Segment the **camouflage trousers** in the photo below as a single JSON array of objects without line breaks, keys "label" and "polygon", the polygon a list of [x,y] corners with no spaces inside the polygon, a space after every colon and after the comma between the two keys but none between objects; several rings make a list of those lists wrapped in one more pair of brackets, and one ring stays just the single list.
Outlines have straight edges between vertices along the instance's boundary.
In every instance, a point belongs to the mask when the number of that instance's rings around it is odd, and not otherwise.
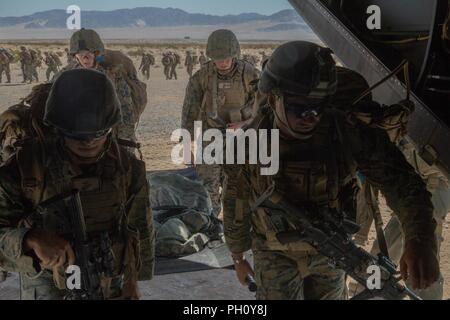
[{"label": "camouflage trousers", "polygon": [[0,267],[0,283],[5,281],[8,275],[8,272],[4,270]]},{"label": "camouflage trousers", "polygon": [[173,77],[176,81],[177,79],[177,73],[176,71],[177,65],[173,65],[170,70],[170,79],[173,79]]},{"label": "camouflage trousers", "polygon": [[33,73],[32,66],[31,64],[23,64],[22,67],[23,78],[23,82],[27,82],[27,81],[31,82],[32,80]]},{"label": "camouflage trousers", "polygon": [[192,65],[187,65],[187,72],[190,78],[191,76],[192,78],[193,70],[194,66]]},{"label": "camouflage trousers", "polygon": [[20,300],[63,300],[65,295],[65,290],[60,290],[55,286],[52,274],[48,271],[44,271],[42,275],[36,278],[20,273]]},{"label": "camouflage trousers", "polygon": [[166,76],[166,80],[172,79],[171,78],[171,66],[164,66],[164,75]]},{"label": "camouflage trousers", "polygon": [[203,184],[210,196],[212,203],[213,210],[213,214],[217,217],[222,210],[222,198],[223,190],[226,186],[226,177],[222,165],[203,165],[197,165],[196,168],[197,173]]},{"label": "camouflage trousers", "polygon": [[0,64],[0,84],[2,81],[3,73],[5,73],[8,84],[9,83],[11,82],[10,65],[8,64]]},{"label": "camouflage trousers", "polygon": [[329,260],[324,256],[304,251],[291,252],[277,251],[254,251],[254,263],[256,276],[255,279],[258,285],[257,296],[257,300],[342,300],[346,298],[347,291],[344,271],[333,267],[329,264]]},{"label": "camouflage trousers", "polygon": [[58,68],[55,66],[49,66],[46,71],[46,75],[47,81],[50,81],[51,79],[50,77],[53,72],[53,76],[55,76],[58,72]]},{"label": "camouflage trousers", "polygon": [[[56,287],[54,281],[52,273],[46,269],[40,276],[36,277],[31,277],[26,274],[20,273],[20,300],[63,300],[64,298],[69,292],[68,290],[61,290]],[[122,282],[121,278],[114,278],[116,279],[112,282],[109,296],[111,300],[121,295]]]},{"label": "camouflage trousers", "polygon": [[31,76],[31,80],[33,80],[33,78],[37,81],[35,82],[39,82],[39,77],[37,69],[37,66],[36,65],[32,65],[30,66],[31,70],[30,68]]},{"label": "camouflage trousers", "polygon": [[147,80],[151,79],[150,78],[150,65],[147,66],[146,64],[142,69],[142,73],[143,75],[146,79]]}]

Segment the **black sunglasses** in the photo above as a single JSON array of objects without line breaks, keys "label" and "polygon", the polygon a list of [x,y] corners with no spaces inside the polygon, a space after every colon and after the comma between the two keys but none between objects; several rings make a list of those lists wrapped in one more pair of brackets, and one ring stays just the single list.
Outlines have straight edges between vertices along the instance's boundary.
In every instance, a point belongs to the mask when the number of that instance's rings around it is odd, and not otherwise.
[{"label": "black sunglasses", "polygon": [[69,139],[79,141],[84,141],[99,140],[105,137],[111,133],[113,129],[108,129],[106,130],[100,131],[93,134],[77,134],[66,132],[61,132],[63,136]]},{"label": "black sunglasses", "polygon": [[316,117],[323,113],[324,108],[323,104],[318,105],[314,105],[310,106],[308,105],[292,104],[293,103],[284,105],[286,113],[289,113],[295,115],[295,117],[300,118],[306,118],[311,116],[315,116]]}]

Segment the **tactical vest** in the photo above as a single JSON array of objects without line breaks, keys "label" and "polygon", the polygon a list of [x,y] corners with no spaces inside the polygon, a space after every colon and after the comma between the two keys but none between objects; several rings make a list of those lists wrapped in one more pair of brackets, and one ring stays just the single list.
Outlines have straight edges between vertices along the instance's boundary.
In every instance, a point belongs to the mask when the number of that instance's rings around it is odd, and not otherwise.
[{"label": "tactical vest", "polygon": [[20,54],[20,59],[21,63],[27,65],[32,63],[32,58],[30,54],[30,53],[22,51]]},{"label": "tactical vest", "polygon": [[247,106],[249,94],[252,89],[250,83],[255,77],[255,73],[252,66],[238,59],[234,70],[230,75],[222,76],[218,74],[212,62],[208,63],[204,66],[206,74],[203,78],[202,86],[204,91],[204,95],[201,108],[203,116],[202,117],[209,127],[214,128],[225,128],[227,124],[244,121],[250,119],[252,115],[252,110],[251,106]]},{"label": "tactical vest", "polygon": [[194,64],[194,61],[192,56],[186,56],[185,62],[185,66],[192,65]]},{"label": "tactical vest", "polygon": [[32,50],[30,50],[30,52],[32,63],[36,63],[38,59],[38,56],[36,51]]},{"label": "tactical vest", "polygon": [[150,66],[151,64],[151,60],[149,56],[147,55],[145,55],[142,60],[142,65],[146,67]]},{"label": "tactical vest", "polygon": [[46,229],[56,228],[55,232],[59,233],[57,222],[51,221],[51,217],[45,221],[41,220],[40,213],[40,204],[56,196],[75,189],[79,190],[83,209],[88,236],[94,243],[101,233],[108,233],[112,242],[112,248],[115,259],[114,276],[118,276],[127,272],[126,277],[138,270],[140,263],[138,252],[138,235],[135,230],[130,230],[127,224],[126,208],[128,199],[132,198],[134,195],[129,194],[129,172],[130,164],[127,156],[121,151],[116,143],[112,142],[109,150],[96,166],[94,171],[87,173],[83,173],[72,166],[67,160],[63,160],[60,144],[55,141],[50,143],[48,138],[45,153],[41,144],[31,140],[16,154],[24,195],[30,202],[30,212],[35,212],[22,222],[29,227],[36,226]]},{"label": "tactical vest", "polygon": [[[329,207],[339,209],[347,212],[355,208],[354,198],[356,185],[354,178],[355,166],[350,160],[349,150],[341,148],[342,143],[338,137],[336,125],[332,114],[324,116],[311,140],[285,140],[280,137],[280,170],[275,176],[260,176],[261,165],[249,166],[249,174],[247,178],[251,185],[250,206],[254,205],[263,194],[274,184],[276,191],[283,195],[291,202],[296,205],[312,209],[319,207]],[[258,208],[252,217],[256,242],[253,244],[261,249],[278,250],[297,250],[314,251],[310,245],[302,242],[283,245],[276,239],[276,233],[291,230],[293,226],[280,211]],[[256,127],[261,128],[274,128],[273,115],[267,115]]]}]

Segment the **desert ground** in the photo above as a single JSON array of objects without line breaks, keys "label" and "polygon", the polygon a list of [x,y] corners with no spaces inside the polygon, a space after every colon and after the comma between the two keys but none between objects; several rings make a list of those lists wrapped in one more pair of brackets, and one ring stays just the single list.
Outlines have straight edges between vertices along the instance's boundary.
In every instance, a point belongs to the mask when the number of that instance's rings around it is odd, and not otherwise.
[{"label": "desert ground", "polygon": [[[114,50],[120,50],[125,53],[134,61],[136,68],[140,66],[142,51],[154,53],[156,65],[151,67],[150,81],[145,81],[140,73],[141,79],[146,82],[149,102],[146,109],[141,118],[138,133],[139,139],[142,144],[142,151],[149,171],[163,170],[179,168],[173,164],[170,157],[172,148],[176,144],[170,141],[171,133],[181,125],[181,111],[186,87],[189,77],[184,66],[185,51],[190,50],[199,56],[201,51],[205,52],[205,48],[201,43],[193,44],[170,42],[163,42],[159,43],[145,43],[141,45],[129,44],[110,44],[108,48]],[[5,74],[3,78],[3,84],[0,84],[0,112],[19,101],[30,93],[31,89],[37,83],[27,84],[21,84],[23,79],[20,68],[20,63],[11,64],[12,84],[5,84],[6,80]],[[183,62],[177,67],[178,80],[165,80],[161,61],[162,53],[168,50],[178,52]],[[25,44],[27,48],[39,49],[42,53],[48,51],[60,53],[62,63],[66,64],[66,56],[64,50],[67,45],[63,42],[56,44],[49,42]],[[249,54],[261,57],[259,53],[263,51],[267,54],[271,54],[276,45],[275,41],[262,43],[249,43],[243,44],[243,54]],[[0,44],[0,47],[4,47],[14,52],[18,51],[20,44]],[[40,82],[46,80],[45,72],[48,68],[44,65],[38,69]],[[200,68],[196,65],[194,72]]]},{"label": "desert ground", "polygon": [[[155,56],[157,65],[151,69],[150,79],[147,83],[149,103],[141,119],[138,131],[139,139],[142,144],[142,152],[149,171],[165,170],[181,168],[171,162],[171,149],[176,144],[170,141],[171,132],[180,127],[181,117],[181,112],[186,86],[188,82],[188,75],[184,67],[180,66],[178,70],[178,80],[165,80],[161,63],[161,53],[166,50],[170,50],[179,52],[184,63],[185,50],[189,50],[199,52],[204,50],[202,43],[196,44],[180,42],[164,43],[120,43],[116,41],[108,45],[109,49],[120,50],[130,55],[138,68],[140,63],[140,56],[136,55],[142,50],[152,51]],[[212,271],[162,276],[157,276],[151,283],[143,283],[141,287],[144,299],[253,299],[252,295],[239,285],[232,271],[228,270],[210,270]],[[2,112],[28,94],[34,84],[21,84],[22,79],[19,63],[11,64],[12,84],[0,84],[0,112]],[[447,218],[444,228],[444,241],[441,248],[441,269],[446,281],[444,298],[450,299],[450,217]],[[18,299],[18,280],[16,276],[12,276],[4,283],[0,285],[0,299]],[[256,55],[263,50],[269,55],[275,46],[276,42],[266,42],[252,43],[243,44],[243,52]],[[66,44],[61,42],[33,43],[32,47],[45,51],[63,52]],[[17,50],[18,44],[9,42],[4,44],[0,43],[0,47],[4,47]],[[40,81],[45,80],[45,66],[39,69]],[[372,232],[370,236],[370,243],[374,240],[376,233]],[[384,218],[387,219],[386,210],[383,206]],[[62,62],[67,62],[64,54]]]}]

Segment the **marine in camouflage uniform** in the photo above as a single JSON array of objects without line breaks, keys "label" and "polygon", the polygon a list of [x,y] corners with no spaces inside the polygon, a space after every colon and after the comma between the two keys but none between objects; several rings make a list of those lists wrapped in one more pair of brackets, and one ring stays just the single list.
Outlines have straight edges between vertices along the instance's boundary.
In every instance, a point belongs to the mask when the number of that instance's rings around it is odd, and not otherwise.
[{"label": "marine in camouflage uniform", "polygon": [[[194,138],[194,121],[202,121],[203,131],[211,128],[226,129],[229,124],[242,124],[252,118],[252,109],[255,96],[255,88],[252,84],[259,76],[259,71],[249,64],[239,59],[240,51],[240,45],[234,34],[228,30],[217,30],[211,34],[208,40],[207,56],[213,60],[203,65],[200,70],[195,73],[188,83],[182,112],[182,127],[188,130]],[[221,165],[196,165],[197,171],[211,197],[216,216],[221,212],[221,195],[220,188],[226,186],[226,179]],[[216,64],[227,59],[232,59],[231,69],[224,72],[219,71]]]},{"label": "marine in camouflage uniform", "polygon": [[[450,211],[450,186],[448,180],[435,165],[430,166],[421,158],[412,144],[404,137],[398,144],[399,148],[405,156],[408,162],[422,178],[432,196],[431,200],[434,208],[434,217],[437,223],[436,235],[438,246],[438,252],[440,252],[440,246],[443,239],[443,226],[447,215]],[[403,251],[405,242],[400,221],[394,213],[391,211],[392,216],[384,228],[384,232],[389,256],[393,262],[399,265]],[[372,212],[368,205],[364,192],[358,196],[359,204],[358,218],[364,227],[357,235],[359,242],[363,245],[368,239],[368,233],[373,222]],[[439,280],[427,289],[414,291],[423,299],[428,300],[443,300],[444,279],[441,275]],[[378,242],[375,242],[371,252],[375,254],[380,251]],[[379,210],[378,192],[375,192],[376,199],[372,199],[376,206],[375,210]]]},{"label": "marine in camouflage uniform", "polygon": [[[52,209],[44,213],[37,208],[45,201],[74,189],[79,190],[88,237],[88,245],[98,249],[100,239],[109,238],[111,242],[101,256],[95,248],[92,254],[97,261],[105,256],[113,258],[100,269],[101,291],[105,299],[120,298],[138,298],[137,281],[149,280],[153,277],[154,261],[154,237],[152,215],[149,203],[145,165],[122,147],[111,134],[111,130],[120,120],[120,105],[111,82],[105,75],[97,71],[80,69],[63,72],[54,84],[45,108],[44,121],[59,133],[40,140],[26,140],[17,154],[0,167],[0,265],[10,272],[20,272],[21,300],[62,300],[69,292],[65,286],[64,271],[68,263],[76,264],[78,260],[69,262],[73,256],[72,244],[69,240],[75,230],[62,229]],[[80,153],[75,144],[99,148],[95,155]],[[103,273],[106,264],[110,265],[110,273]],[[42,220],[40,214],[46,214],[46,218]],[[60,234],[61,229],[68,233]]]},{"label": "marine in camouflage uniform", "polygon": [[104,57],[106,51],[103,43],[99,35],[94,30],[88,29],[81,29],[73,34],[70,41],[70,52],[74,57],[74,63],[66,67],[64,70],[83,68],[83,66],[76,57],[76,54],[82,51],[88,51],[95,54],[95,62],[93,69],[107,74],[114,84],[116,89],[116,93],[121,103],[122,122],[118,127],[119,138],[136,142],[136,131],[139,120],[139,117],[134,110],[133,100],[131,94],[131,89],[126,80],[123,74],[123,70],[119,66],[115,69],[107,69],[99,63]]},{"label": "marine in camouflage uniform", "polygon": [[33,79],[33,77],[36,82],[39,82],[39,77],[37,69],[41,64],[41,58],[38,53],[38,52],[32,49],[30,49],[29,52],[30,52],[31,60],[31,70],[30,68],[31,74],[31,79]]},{"label": "marine in camouflage uniform", "polygon": [[190,78],[191,78],[193,74],[194,62],[193,58],[190,51],[186,51],[186,57],[185,62],[184,64],[187,70],[187,72]]},{"label": "marine in camouflage uniform", "polygon": [[31,55],[28,51],[24,46],[21,46],[20,57],[21,68],[23,76],[23,80],[22,83],[26,83],[27,81],[32,82],[32,59]]},{"label": "marine in camouflage uniform", "polygon": [[149,80],[150,76],[150,68],[152,64],[152,60],[150,54],[143,53],[141,63],[139,69],[140,71],[141,69],[142,73],[147,80]]},{"label": "marine in camouflage uniform", "polygon": [[54,77],[59,71],[57,62],[54,59],[48,52],[44,52],[45,58],[44,57],[44,62],[48,67],[46,71],[46,75],[47,81],[50,81],[52,72]]},{"label": "marine in camouflage uniform", "polygon": [[3,72],[4,73],[5,73],[7,81],[6,83],[11,83],[10,63],[12,62],[13,58],[11,54],[5,49],[1,47],[0,52],[0,83],[2,83]]},{"label": "marine in camouflage uniform", "polygon": [[420,178],[406,161],[395,145],[391,143],[384,131],[370,128],[341,111],[327,107],[328,98],[335,92],[337,84],[335,64],[330,50],[308,42],[299,41],[285,44],[277,49],[263,71],[259,85],[260,91],[268,94],[268,106],[261,108],[252,126],[256,129],[280,129],[280,171],[272,176],[261,176],[261,165],[227,165],[225,170],[230,173],[224,201],[224,225],[226,242],[232,254],[239,281],[244,284],[246,275],[254,272],[244,257],[244,253],[251,249],[254,257],[255,278],[258,286],[257,299],[304,299],[308,300],[329,299],[341,299],[346,298],[345,272],[332,266],[327,258],[319,254],[309,243],[298,240],[285,244],[280,243],[277,236],[280,232],[295,230],[295,225],[279,210],[257,207],[251,212],[250,208],[272,187],[287,200],[297,206],[314,210],[320,207],[348,211],[354,210],[353,191],[357,170],[361,170],[370,181],[384,191],[390,204],[397,209],[398,218],[402,223],[407,244],[404,259],[411,276],[416,268],[430,266],[429,283],[439,276],[434,233],[436,224],[432,216],[432,207],[430,196]]},{"label": "marine in camouflage uniform", "polygon": [[170,74],[169,78],[177,80],[177,74],[176,70],[177,66],[181,63],[181,57],[176,53],[172,52],[171,55],[172,59],[172,63],[170,67]]},{"label": "marine in camouflage uniform", "polygon": [[172,55],[169,53],[163,53],[162,63],[164,67],[164,75],[166,76],[166,80],[171,80],[171,67],[173,62],[172,59]]},{"label": "marine in camouflage uniform", "polygon": [[198,58],[200,65],[201,66],[207,63],[208,61],[207,57],[204,54],[204,52],[201,52],[200,55],[200,57]]},{"label": "marine in camouflage uniform", "polygon": [[65,48],[64,50],[66,53],[67,64],[69,65],[73,63],[74,62],[74,58],[72,54],[70,54],[70,52],[68,48]]}]

